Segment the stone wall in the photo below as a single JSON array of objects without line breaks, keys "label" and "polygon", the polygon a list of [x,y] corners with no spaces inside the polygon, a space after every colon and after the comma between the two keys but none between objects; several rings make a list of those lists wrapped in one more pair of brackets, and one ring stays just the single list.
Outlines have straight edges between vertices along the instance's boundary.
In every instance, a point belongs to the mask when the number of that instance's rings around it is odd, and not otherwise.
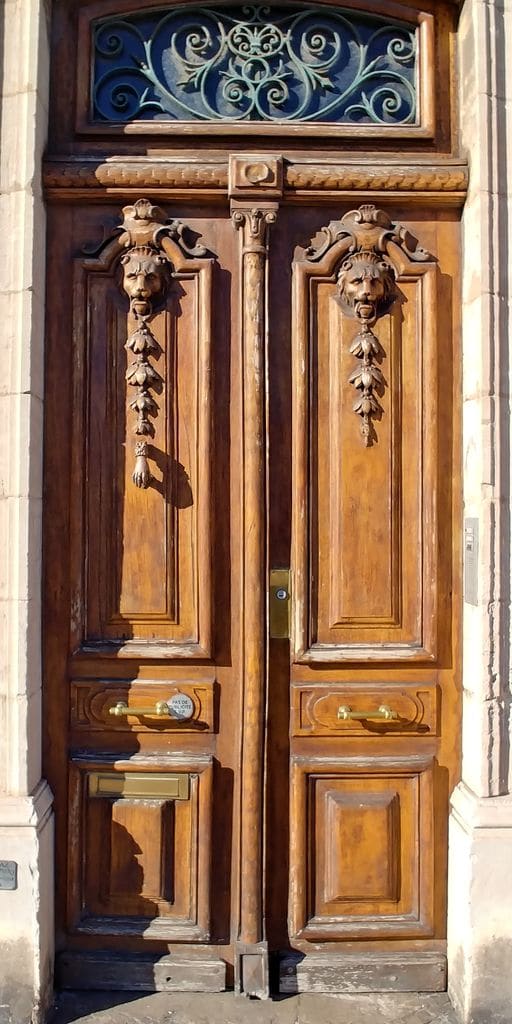
[{"label": "stone wall", "polygon": [[41,544],[45,218],[40,171],[48,114],[48,31],[45,7],[34,0],[4,0],[0,8],[0,49],[2,92],[0,135],[0,305],[2,316],[0,391],[0,858],[17,866],[16,889],[0,889],[0,1023],[17,1024],[43,1019],[51,988],[53,945],[53,827],[50,790],[41,777]]},{"label": "stone wall", "polygon": [[510,72],[512,45],[512,7],[508,1],[465,0],[459,28],[459,93],[461,108],[461,144],[470,161],[470,188],[463,218],[463,464],[465,517],[475,518],[479,523],[478,603],[465,603],[463,625],[463,780],[453,795],[450,833],[449,918],[449,983],[451,996],[465,1024],[509,1024],[512,1018],[512,815],[510,745],[510,369],[512,274],[510,247],[512,179],[509,172],[512,156],[512,84]]}]

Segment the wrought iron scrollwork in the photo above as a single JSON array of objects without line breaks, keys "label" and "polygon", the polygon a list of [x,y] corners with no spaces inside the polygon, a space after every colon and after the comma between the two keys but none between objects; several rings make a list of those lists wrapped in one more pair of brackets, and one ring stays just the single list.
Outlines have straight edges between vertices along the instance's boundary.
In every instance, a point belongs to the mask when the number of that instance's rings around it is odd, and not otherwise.
[{"label": "wrought iron scrollwork", "polygon": [[94,23],[93,120],[121,122],[132,120],[311,122],[386,125],[416,125],[417,30],[406,24],[374,15],[317,6],[258,6],[163,9],[99,20]]}]

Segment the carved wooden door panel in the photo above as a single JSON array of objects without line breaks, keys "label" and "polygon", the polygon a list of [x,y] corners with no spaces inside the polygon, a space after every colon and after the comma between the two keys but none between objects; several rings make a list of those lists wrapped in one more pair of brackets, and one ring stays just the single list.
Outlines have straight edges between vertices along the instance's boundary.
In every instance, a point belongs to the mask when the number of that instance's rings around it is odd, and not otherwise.
[{"label": "carved wooden door panel", "polygon": [[[344,166],[316,125],[290,126],[285,159],[279,125],[246,125],[255,147],[215,124],[218,147],[199,122],[197,152],[164,121],[110,125],[126,94],[102,92],[122,37],[104,34],[103,15],[125,11],[119,32],[158,40],[161,11],[129,0],[100,7],[78,0],[57,7],[54,58],[76,100],[72,113],[57,86],[45,183],[49,203],[45,493],[45,769],[55,794],[58,979],[67,986],[215,991],[233,985],[250,995],[267,996],[272,957],[281,991],[433,990],[445,987],[446,877],[448,796],[457,779],[459,647],[458,209],[466,177],[456,161],[422,154],[410,167],[381,145],[379,170],[357,154]],[[427,147],[447,145],[449,104],[432,108],[433,77],[423,82],[418,123],[389,129]],[[406,14],[427,54],[435,36],[439,62],[447,69],[449,56],[430,6]],[[304,14],[275,7],[275,18],[298,33]],[[169,102],[191,103],[195,79],[183,91],[177,78]],[[90,50],[95,39],[98,80],[89,97]],[[358,133],[359,147],[384,134],[374,123]],[[71,44],[79,53],[77,75],[64,58]],[[140,142],[150,132],[162,139],[160,148]],[[327,141],[347,126],[321,127]],[[238,17],[235,8],[221,8],[225,24]],[[150,71],[138,61],[129,81]],[[140,106],[162,103],[162,88]],[[410,72],[401,91],[409,96],[415,76]],[[305,134],[316,147],[303,152]]]}]

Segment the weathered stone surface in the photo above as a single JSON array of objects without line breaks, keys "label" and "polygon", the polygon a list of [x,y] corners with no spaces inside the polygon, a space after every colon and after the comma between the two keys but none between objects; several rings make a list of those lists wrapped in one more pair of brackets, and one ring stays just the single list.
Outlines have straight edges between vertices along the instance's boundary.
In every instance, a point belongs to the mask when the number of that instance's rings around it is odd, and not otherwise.
[{"label": "weathered stone surface", "polygon": [[101,993],[67,992],[59,994],[51,1024],[185,1024],[290,1024],[389,1024],[455,1024],[456,1019],[446,994],[424,995],[418,994],[408,995],[323,996],[311,994],[277,998],[267,1001],[251,1000],[231,993],[211,994],[179,994],[157,993],[142,997],[136,996],[128,1002],[126,993]]}]

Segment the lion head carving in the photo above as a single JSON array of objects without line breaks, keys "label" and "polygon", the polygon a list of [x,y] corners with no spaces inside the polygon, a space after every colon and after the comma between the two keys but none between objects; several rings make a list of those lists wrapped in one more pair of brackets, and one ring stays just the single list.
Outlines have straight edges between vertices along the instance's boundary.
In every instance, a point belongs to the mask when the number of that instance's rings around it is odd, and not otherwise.
[{"label": "lion head carving", "polygon": [[396,297],[395,277],[393,269],[382,257],[371,251],[361,251],[347,258],[343,263],[338,275],[339,298],[345,312],[368,323],[372,323],[389,309]]},{"label": "lion head carving", "polygon": [[166,292],[168,279],[168,262],[165,256],[148,246],[138,246],[133,248],[122,258],[121,262],[123,269],[123,289],[129,297],[132,310],[139,316],[148,316],[152,311],[154,304],[162,300]]}]

